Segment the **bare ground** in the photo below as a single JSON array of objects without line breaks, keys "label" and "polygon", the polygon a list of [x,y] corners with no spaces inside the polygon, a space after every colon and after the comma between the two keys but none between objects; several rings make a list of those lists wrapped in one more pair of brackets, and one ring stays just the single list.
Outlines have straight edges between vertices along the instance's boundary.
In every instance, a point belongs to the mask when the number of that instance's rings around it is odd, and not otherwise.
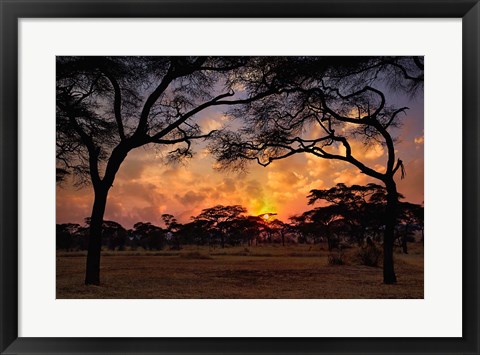
[{"label": "bare ground", "polygon": [[424,291],[423,268],[423,247],[415,242],[410,248],[410,254],[395,253],[396,271],[399,282],[395,285],[383,285],[382,280],[382,268],[361,266],[355,258],[355,249],[348,250],[345,256],[347,265],[328,265],[328,253],[322,246],[306,246],[302,245],[282,247],[278,245],[246,248],[242,247],[221,249],[214,249],[190,247],[181,251],[137,252],[130,251],[120,252],[104,252],[102,257],[101,286],[85,286],[83,282],[86,259],[84,252],[57,252],[57,298],[95,298],[141,299],[160,298],[168,299],[189,298],[228,298],[251,299],[261,298],[304,299],[402,298],[423,298]]}]

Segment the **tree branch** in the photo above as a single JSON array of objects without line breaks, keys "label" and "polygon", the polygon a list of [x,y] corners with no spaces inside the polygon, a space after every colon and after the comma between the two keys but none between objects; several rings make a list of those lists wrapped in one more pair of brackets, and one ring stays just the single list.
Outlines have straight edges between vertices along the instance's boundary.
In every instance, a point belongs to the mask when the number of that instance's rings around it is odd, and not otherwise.
[{"label": "tree branch", "polygon": [[119,134],[121,140],[126,140],[124,129],[121,112],[121,105],[122,99],[121,94],[121,90],[117,80],[107,71],[109,70],[102,69],[103,72],[112,85],[114,89],[114,112]]},{"label": "tree branch", "polygon": [[405,111],[409,109],[408,107],[403,107],[393,112],[390,119],[389,120],[384,126],[385,129],[387,129],[391,124],[394,120],[397,115],[402,112],[406,114]]},{"label": "tree branch", "polygon": [[213,130],[206,134],[202,135],[188,136],[185,131],[183,137],[175,139],[154,139],[154,137],[150,137],[149,143],[163,144],[170,145],[185,142],[189,140],[201,139],[205,139],[211,137],[216,131],[217,130]]},{"label": "tree branch", "polygon": [[171,64],[167,72],[158,86],[148,97],[143,107],[140,117],[139,123],[133,136],[136,138],[142,137],[146,132],[148,120],[151,109],[158,99],[165,91],[173,80],[193,73],[199,70],[207,58],[205,57],[199,57],[190,65],[183,64],[177,68],[175,64],[177,58],[173,57],[171,60]]},{"label": "tree branch", "polygon": [[69,121],[71,122],[74,129],[79,135],[82,141],[88,149],[89,155],[89,168],[92,181],[95,188],[101,181],[99,174],[98,166],[98,162],[99,148],[95,146],[95,145],[92,139],[81,127],[78,123],[73,117],[69,117]]},{"label": "tree branch", "polygon": [[160,138],[165,136],[175,129],[177,128],[189,118],[203,110],[211,106],[217,105],[220,99],[227,97],[235,95],[233,92],[223,94],[219,95],[211,100],[200,105],[188,112],[180,116],[180,118],[171,124],[152,136],[151,139],[155,140],[159,140]]},{"label": "tree branch", "polygon": [[148,118],[150,111],[154,104],[175,78],[173,74],[173,65],[171,65],[167,72],[160,83],[157,87],[148,97],[145,103],[141,112],[139,122],[137,128],[134,133],[132,137],[136,138],[140,137],[144,135],[146,130]]}]

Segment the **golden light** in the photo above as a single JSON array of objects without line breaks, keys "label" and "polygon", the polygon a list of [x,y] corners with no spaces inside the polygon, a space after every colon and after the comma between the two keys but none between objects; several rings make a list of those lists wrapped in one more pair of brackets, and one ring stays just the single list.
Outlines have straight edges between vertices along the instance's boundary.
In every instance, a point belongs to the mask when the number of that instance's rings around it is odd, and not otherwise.
[{"label": "golden light", "polygon": [[264,220],[268,220],[269,218],[269,214],[264,214],[263,217]]}]

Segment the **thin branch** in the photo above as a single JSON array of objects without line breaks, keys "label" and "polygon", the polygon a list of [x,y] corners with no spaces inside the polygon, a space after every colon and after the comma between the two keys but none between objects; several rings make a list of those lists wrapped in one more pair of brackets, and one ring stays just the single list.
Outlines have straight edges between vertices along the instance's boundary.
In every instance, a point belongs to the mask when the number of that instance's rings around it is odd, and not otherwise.
[{"label": "thin branch", "polygon": [[91,137],[83,130],[74,117],[69,117],[69,121],[71,122],[74,129],[79,135],[82,141],[88,149],[89,155],[89,165],[90,173],[93,185],[97,186],[101,181],[98,168],[98,162],[99,148],[95,146],[95,145]]},{"label": "thin branch", "polygon": [[406,114],[406,112],[404,112],[410,108],[407,107],[403,107],[393,112],[389,120],[384,126],[385,129],[387,129],[391,124],[394,120],[397,115],[402,112]]}]

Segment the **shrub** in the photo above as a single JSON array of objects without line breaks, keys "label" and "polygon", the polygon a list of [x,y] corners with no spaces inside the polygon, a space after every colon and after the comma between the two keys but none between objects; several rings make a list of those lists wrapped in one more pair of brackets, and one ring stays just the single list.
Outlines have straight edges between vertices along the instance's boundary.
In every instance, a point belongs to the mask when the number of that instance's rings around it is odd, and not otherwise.
[{"label": "shrub", "polygon": [[357,256],[359,260],[360,264],[367,266],[373,267],[377,267],[378,266],[382,256],[382,251],[376,245],[372,244],[373,245],[368,245],[363,247],[358,251]]},{"label": "shrub", "polygon": [[344,265],[346,264],[345,257],[343,253],[344,252],[339,251],[338,253],[330,253],[328,256],[328,261],[329,265]]}]

